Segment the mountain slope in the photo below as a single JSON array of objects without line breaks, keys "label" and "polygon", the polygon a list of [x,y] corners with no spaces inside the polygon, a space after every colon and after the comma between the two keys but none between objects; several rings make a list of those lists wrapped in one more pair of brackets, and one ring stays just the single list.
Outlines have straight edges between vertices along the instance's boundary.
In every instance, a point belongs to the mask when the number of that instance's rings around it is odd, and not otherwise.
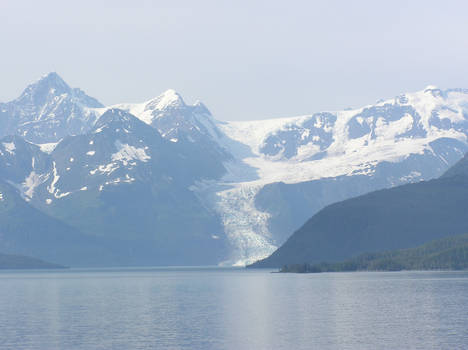
[{"label": "mountain slope", "polygon": [[58,220],[48,216],[25,202],[11,185],[0,181],[0,249],[1,253],[32,256],[69,266],[91,266],[102,265],[103,260],[110,264],[118,264],[119,258],[101,246],[99,241],[87,236]]},{"label": "mountain slope", "polygon": [[446,171],[442,176],[441,178],[462,177],[464,177],[468,175],[468,152],[464,157],[453,166]]},{"label": "mountain slope", "polygon": [[[189,188],[197,179],[216,177],[216,171],[221,171],[222,165],[216,168],[217,162],[193,152],[193,148],[183,142],[174,143],[164,139],[155,129],[122,110],[112,109],[104,113],[89,133],[67,137],[58,144],[50,154],[42,153],[38,147],[28,143],[16,136],[3,139],[0,143],[16,151],[0,158],[0,169],[6,169],[3,173],[4,179],[17,188],[24,199],[43,212],[69,225],[91,237],[101,238],[102,248],[119,253],[125,246],[134,249],[133,257],[128,257],[126,251],[122,252],[121,260],[131,264],[195,265],[200,264],[217,264],[226,253],[227,243],[222,234],[222,228],[216,216],[212,214]],[[115,263],[103,257],[102,262]]]},{"label": "mountain slope", "polygon": [[[362,252],[389,250],[412,247],[422,244],[431,240],[462,233],[468,231],[468,174],[467,170],[468,156],[464,156],[455,166],[439,179],[411,184],[378,191],[330,205],[312,217],[277,250],[271,256],[252,265],[254,267],[278,267],[288,264],[305,263],[316,263],[324,261],[340,261]],[[456,169],[465,169],[456,172],[456,176],[449,176]]]},{"label": "mountain slope", "polygon": [[0,269],[50,269],[65,268],[64,266],[48,262],[35,258],[20,255],[0,254]]},{"label": "mountain slope", "polygon": [[406,249],[376,253],[365,253],[346,261],[337,263],[323,263],[314,265],[306,264],[284,266],[280,272],[327,272],[350,271],[388,271],[411,270],[455,270],[468,269],[468,235],[464,234],[441,239],[424,244],[415,248]]},{"label": "mountain slope", "polygon": [[[198,263],[207,264],[213,263],[213,256],[206,253],[205,249],[214,249],[213,255],[223,251],[221,248],[207,245],[201,240],[188,240],[192,244],[196,244],[195,248],[177,238],[160,243],[153,240],[118,239],[111,237],[101,237],[85,234],[65,223],[40,211],[32,206],[21,198],[17,190],[9,184],[0,181],[0,250],[7,255],[16,255],[33,256],[48,261],[53,261],[61,265],[77,267],[116,266],[137,266],[170,264],[171,265],[193,265]],[[200,257],[199,250],[203,251],[204,256]]]}]

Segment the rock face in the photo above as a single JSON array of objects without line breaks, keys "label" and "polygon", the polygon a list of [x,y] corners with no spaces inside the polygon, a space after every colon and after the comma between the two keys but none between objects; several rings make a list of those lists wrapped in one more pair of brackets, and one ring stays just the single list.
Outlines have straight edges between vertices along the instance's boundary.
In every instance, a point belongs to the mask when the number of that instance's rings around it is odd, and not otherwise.
[{"label": "rock face", "polygon": [[309,220],[269,257],[252,265],[254,267],[279,267],[291,264],[316,263],[346,260],[365,252],[376,252],[415,247],[433,240],[468,232],[468,161],[466,156],[438,179],[399,186],[374,192],[330,205],[319,212]]},{"label": "rock face", "polygon": [[176,264],[220,263],[242,265],[268,256],[311,216],[326,205],[375,190],[438,177],[468,151],[468,90],[455,89],[441,90],[432,87],[358,109],[334,112],[324,112],[306,116],[246,122],[223,122],[215,120],[203,103],[187,104],[177,92],[170,90],[146,102],[105,107],[78,89],[71,88],[55,73],[51,73],[29,86],[18,99],[0,105],[0,180],[14,187],[29,205],[87,235],[137,242],[153,242],[154,255],[147,263]]}]

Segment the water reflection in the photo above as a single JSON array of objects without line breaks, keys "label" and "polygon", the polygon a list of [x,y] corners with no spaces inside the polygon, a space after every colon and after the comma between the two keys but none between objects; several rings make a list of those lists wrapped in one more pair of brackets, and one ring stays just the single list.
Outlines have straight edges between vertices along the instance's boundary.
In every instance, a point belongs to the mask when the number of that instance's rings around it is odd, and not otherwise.
[{"label": "water reflection", "polygon": [[329,349],[462,348],[468,344],[468,272],[452,273],[349,273],[297,275],[228,269],[134,269],[130,270],[100,270],[59,272],[0,273],[0,349],[257,349]]}]

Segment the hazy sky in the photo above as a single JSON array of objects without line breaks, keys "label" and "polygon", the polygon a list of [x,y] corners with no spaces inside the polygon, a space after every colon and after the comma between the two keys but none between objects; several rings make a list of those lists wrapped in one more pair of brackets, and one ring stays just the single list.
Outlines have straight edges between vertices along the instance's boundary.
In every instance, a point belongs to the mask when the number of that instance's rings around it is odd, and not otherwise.
[{"label": "hazy sky", "polygon": [[322,110],[333,110],[364,105],[407,91],[419,90],[430,84],[442,87],[468,87],[468,1],[283,1],[206,1],[200,0],[126,1],[0,0],[0,101],[7,101],[17,97],[25,86],[49,71],[56,71],[73,87],[79,87],[105,104],[125,102],[141,102],[157,95],[169,88],[179,91],[188,102],[202,100],[219,120],[240,120],[308,114]]}]

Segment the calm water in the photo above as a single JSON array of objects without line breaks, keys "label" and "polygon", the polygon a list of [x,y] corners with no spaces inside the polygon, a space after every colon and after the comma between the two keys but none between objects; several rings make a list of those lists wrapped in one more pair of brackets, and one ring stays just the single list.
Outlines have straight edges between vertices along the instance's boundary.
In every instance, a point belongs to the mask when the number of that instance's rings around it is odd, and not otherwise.
[{"label": "calm water", "polygon": [[311,274],[274,274],[260,270],[247,271],[239,269],[165,269],[74,270],[55,272],[0,272],[0,349],[87,349],[300,349],[468,349],[468,272],[359,273]]}]

